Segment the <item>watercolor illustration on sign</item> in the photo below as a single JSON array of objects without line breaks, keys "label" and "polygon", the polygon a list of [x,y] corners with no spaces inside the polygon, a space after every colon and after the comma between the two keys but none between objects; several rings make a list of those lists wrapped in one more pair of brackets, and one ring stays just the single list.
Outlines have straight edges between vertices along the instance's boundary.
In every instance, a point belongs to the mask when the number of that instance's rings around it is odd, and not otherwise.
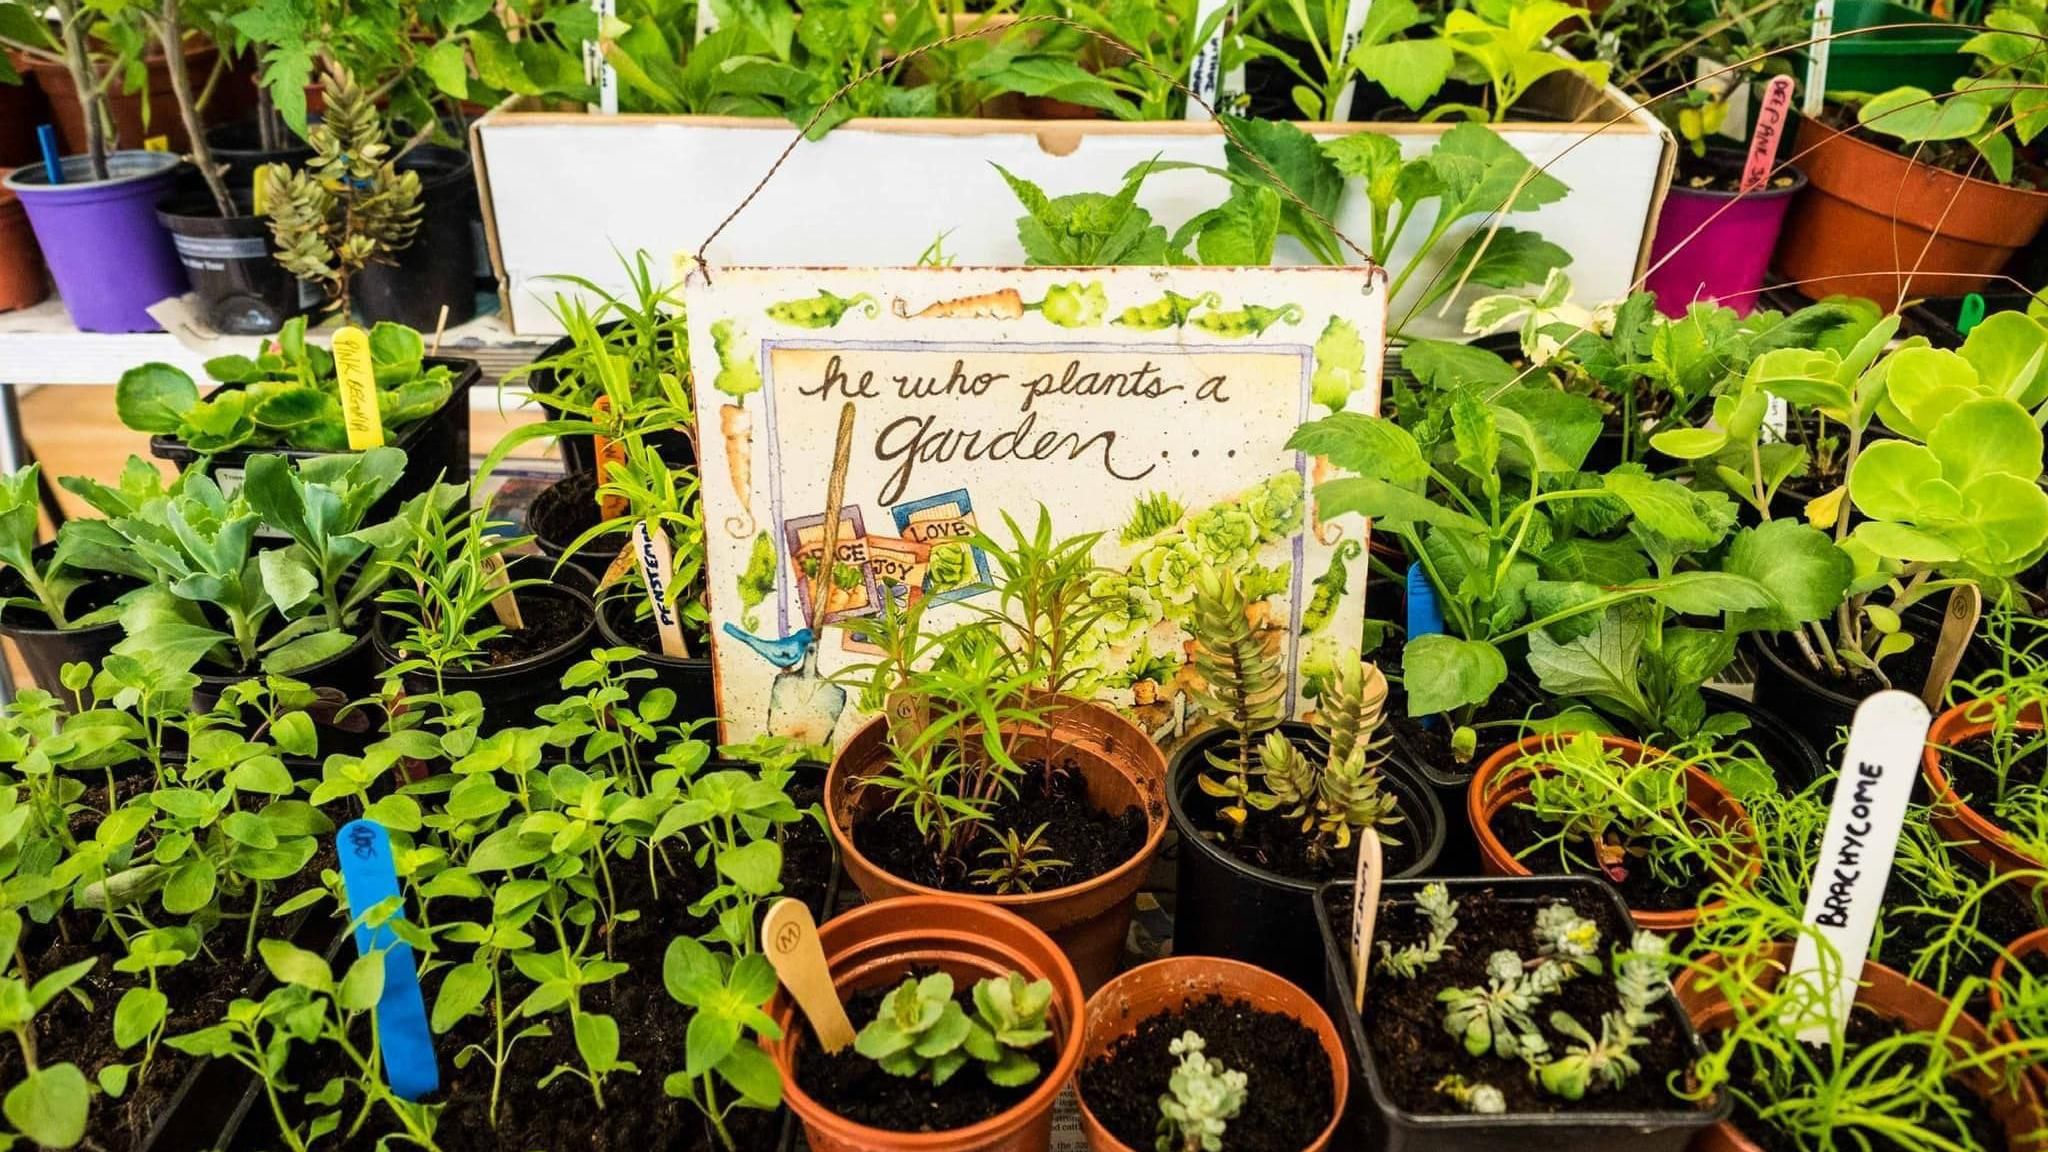
[{"label": "watercolor illustration on sign", "polygon": [[[974,542],[978,531],[1007,544],[1010,521],[1030,533],[1044,510],[1060,538],[1099,532],[1091,592],[1110,607],[1085,637],[1086,692],[1115,705],[1167,745],[1192,725],[1189,621],[1197,576],[1208,565],[1235,569],[1251,601],[1251,620],[1286,663],[1288,713],[1301,715],[1339,662],[1357,661],[1364,617],[1366,523],[1354,515],[1319,523],[1310,493],[1329,468],[1285,447],[1300,423],[1338,411],[1377,412],[1385,326],[1384,275],[1371,268],[1306,269],[728,268],[692,276],[685,291],[694,354],[713,666],[724,741],[773,735],[838,747],[868,718],[849,672],[877,652],[862,627],[896,604],[927,598],[926,628],[951,627],[999,600],[1000,571]],[[826,511],[843,408],[854,407],[840,507]]]}]

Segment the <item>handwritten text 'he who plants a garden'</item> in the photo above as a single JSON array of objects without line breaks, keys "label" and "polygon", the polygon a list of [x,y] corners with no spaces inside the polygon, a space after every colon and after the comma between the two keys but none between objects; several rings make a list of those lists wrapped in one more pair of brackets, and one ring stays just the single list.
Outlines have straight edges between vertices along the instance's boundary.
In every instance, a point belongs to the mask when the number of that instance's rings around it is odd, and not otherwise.
[{"label": "handwritten text 'he who plants a garden'", "polygon": [[[950,401],[990,401],[1000,405],[991,425],[978,426],[957,421],[977,409],[954,410],[955,422],[942,422],[943,411],[908,412],[880,424],[873,441],[875,458],[892,467],[877,498],[884,505],[898,502],[909,489],[917,464],[1095,459],[1110,476],[1129,483],[1142,480],[1157,468],[1157,459],[1139,462],[1136,451],[1118,446],[1118,430],[1078,431],[1040,423],[1042,402],[1053,399],[1157,401],[1185,393],[1196,402],[1226,405],[1232,402],[1233,382],[1229,374],[1197,371],[1180,378],[1150,355],[1130,354],[1128,363],[1104,370],[1075,355],[1047,368],[1043,354],[995,354],[1013,367],[1022,359],[1033,369],[1025,372],[993,370],[992,364],[954,357],[950,371],[922,374],[850,366],[835,352],[810,379],[798,385],[798,395],[837,405],[844,401],[904,401],[937,405]],[[1128,411],[1104,414],[1129,428],[1139,425]],[[1298,359],[1276,355],[1289,372],[1298,371]]]}]

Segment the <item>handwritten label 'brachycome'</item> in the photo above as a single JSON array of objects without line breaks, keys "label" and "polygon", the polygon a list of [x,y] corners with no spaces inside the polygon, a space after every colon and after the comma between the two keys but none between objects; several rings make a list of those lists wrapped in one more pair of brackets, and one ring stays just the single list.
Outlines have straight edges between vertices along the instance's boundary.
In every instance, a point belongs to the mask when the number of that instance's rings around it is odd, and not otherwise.
[{"label": "handwritten label 'brachycome'", "polygon": [[[1832,980],[1833,1020],[1845,1020],[1854,999],[1881,905],[1931,717],[1924,703],[1904,691],[1889,690],[1867,697],[1856,712],[1837,779],[1832,806],[1805,909],[1805,919],[1841,958],[1839,971],[1825,964],[1814,933],[1801,934],[1785,979]],[[1809,1021],[1798,1033],[1802,1042],[1819,1043],[1829,1039],[1828,1021]]]},{"label": "handwritten label 'brachycome'", "polygon": [[367,334],[360,328],[349,326],[336,331],[331,344],[349,448],[355,452],[384,445],[372,354]]}]

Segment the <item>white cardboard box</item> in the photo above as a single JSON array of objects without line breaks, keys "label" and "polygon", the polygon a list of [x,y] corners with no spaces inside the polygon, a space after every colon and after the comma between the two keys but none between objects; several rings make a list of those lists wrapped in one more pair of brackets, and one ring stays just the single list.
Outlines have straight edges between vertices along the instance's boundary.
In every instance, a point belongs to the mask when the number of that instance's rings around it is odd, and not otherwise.
[{"label": "white cardboard box", "polygon": [[[856,118],[816,142],[805,142],[708,252],[715,264],[896,265],[912,263],[943,232],[946,251],[962,264],[1021,264],[1014,223],[1021,210],[992,164],[998,163],[1055,194],[1116,190],[1127,171],[1153,157],[1221,165],[1224,139],[1214,123]],[[797,131],[781,119],[527,111],[515,99],[475,123],[472,141],[493,260],[511,327],[521,335],[560,335],[549,305],[568,288],[545,277],[572,273],[612,289],[626,286],[618,254],[645,250],[661,261],[692,252],[767,173]],[[1564,199],[1535,212],[1511,214],[1506,224],[1536,231],[1574,255],[1568,269],[1580,301],[1622,297],[1640,274],[1673,161],[1673,140],[1656,118],[1613,87],[1598,91],[1571,74],[1555,73],[1525,103],[1552,118],[1496,125],[1507,140],[1572,189]],[[1193,171],[1151,177],[1139,201],[1170,229],[1223,200],[1221,179]],[[1370,130],[1397,136],[1410,156],[1428,152],[1444,124],[1306,124],[1318,136]],[[1469,288],[1447,313],[1435,308],[1407,324],[1406,335],[1457,336]],[[1335,223],[1363,246],[1367,241],[1367,206],[1354,186]],[[1392,261],[1397,272],[1430,225],[1425,212],[1412,222]],[[1446,259],[1483,218],[1457,226],[1436,251]],[[1283,238],[1280,263],[1305,263],[1305,253]],[[1430,277],[1427,269],[1410,280],[1409,295]],[[1407,315],[1406,300],[1395,301],[1394,319]]]}]

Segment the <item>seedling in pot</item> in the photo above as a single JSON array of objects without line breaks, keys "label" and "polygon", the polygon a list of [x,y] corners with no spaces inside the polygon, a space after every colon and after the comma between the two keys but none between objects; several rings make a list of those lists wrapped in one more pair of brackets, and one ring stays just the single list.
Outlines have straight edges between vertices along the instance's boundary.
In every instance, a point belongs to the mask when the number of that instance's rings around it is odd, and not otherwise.
[{"label": "seedling in pot", "polygon": [[477,621],[502,594],[549,583],[537,577],[500,584],[487,561],[510,553],[530,538],[499,535],[506,522],[490,520],[487,508],[454,511],[465,490],[459,485],[438,485],[407,502],[395,519],[401,539],[389,556],[394,581],[377,597],[388,613],[406,626],[397,648],[405,659],[388,674],[394,678],[414,671],[429,674],[435,681],[437,695],[445,693],[443,676],[448,669],[469,669],[482,654],[487,643],[507,630],[501,624],[478,625]]},{"label": "seedling in pot", "polygon": [[56,550],[47,560],[39,561],[35,555],[40,515],[40,464],[31,464],[12,474],[0,475],[0,571],[13,571],[30,595],[0,599],[0,609],[41,613],[58,629],[84,628],[118,618],[121,607],[112,603],[72,619],[66,609],[72,595],[90,579],[89,570],[117,571],[138,577],[145,572],[120,546],[111,544],[104,522],[68,521],[59,529]]},{"label": "seedling in pot", "polygon": [[1401,823],[1395,794],[1385,790],[1381,769],[1384,738],[1377,739],[1387,690],[1385,678],[1374,665],[1369,663],[1340,670],[1320,699],[1315,727],[1318,738],[1328,746],[1325,758],[1319,765],[1282,734],[1269,731],[1260,750],[1263,789],[1245,797],[1254,806],[1300,820],[1300,831],[1310,841],[1309,859],[1320,867],[1334,853],[1350,848],[1355,830],[1374,829],[1383,844],[1399,843],[1381,829]]},{"label": "seedling in pot", "polygon": [[1169,1053],[1179,1060],[1168,1083],[1168,1091],[1160,1097],[1160,1131],[1156,1152],[1221,1152],[1228,1121],[1236,1117],[1246,1101],[1247,1073],[1226,1068],[1221,1061],[1203,1055],[1206,1045],[1198,1033],[1190,1030],[1169,1044]]},{"label": "seedling in pot", "polygon": [[1017,972],[978,981],[973,988],[974,1015],[970,1016],[954,997],[954,979],[944,972],[907,979],[884,997],[877,1017],[859,1031],[854,1049],[894,1076],[923,1078],[940,1087],[972,1060],[991,1084],[1015,1088],[1032,1082],[1041,1074],[1038,1062],[1026,1054],[1052,1036],[1045,1017],[1053,995],[1050,980],[1028,981]]},{"label": "seedling in pot", "polygon": [[1276,726],[1283,715],[1285,680],[1279,659],[1249,622],[1249,606],[1236,572],[1226,568],[1203,568],[1196,581],[1191,631],[1195,639],[1192,664],[1205,686],[1194,693],[1194,701],[1206,712],[1219,718],[1233,733],[1234,758],[1227,758],[1213,749],[1204,753],[1209,767],[1198,780],[1202,792],[1223,802],[1220,812],[1233,837],[1241,835],[1252,803],[1251,763],[1258,735]]},{"label": "seedling in pot", "polygon": [[1384,940],[1379,942],[1380,954],[1379,966],[1398,978],[1413,978],[1437,962],[1450,946],[1449,941],[1458,924],[1456,913],[1458,902],[1450,898],[1447,890],[1442,884],[1427,884],[1420,889],[1416,901],[1429,926],[1427,934],[1422,940],[1398,947]]}]

